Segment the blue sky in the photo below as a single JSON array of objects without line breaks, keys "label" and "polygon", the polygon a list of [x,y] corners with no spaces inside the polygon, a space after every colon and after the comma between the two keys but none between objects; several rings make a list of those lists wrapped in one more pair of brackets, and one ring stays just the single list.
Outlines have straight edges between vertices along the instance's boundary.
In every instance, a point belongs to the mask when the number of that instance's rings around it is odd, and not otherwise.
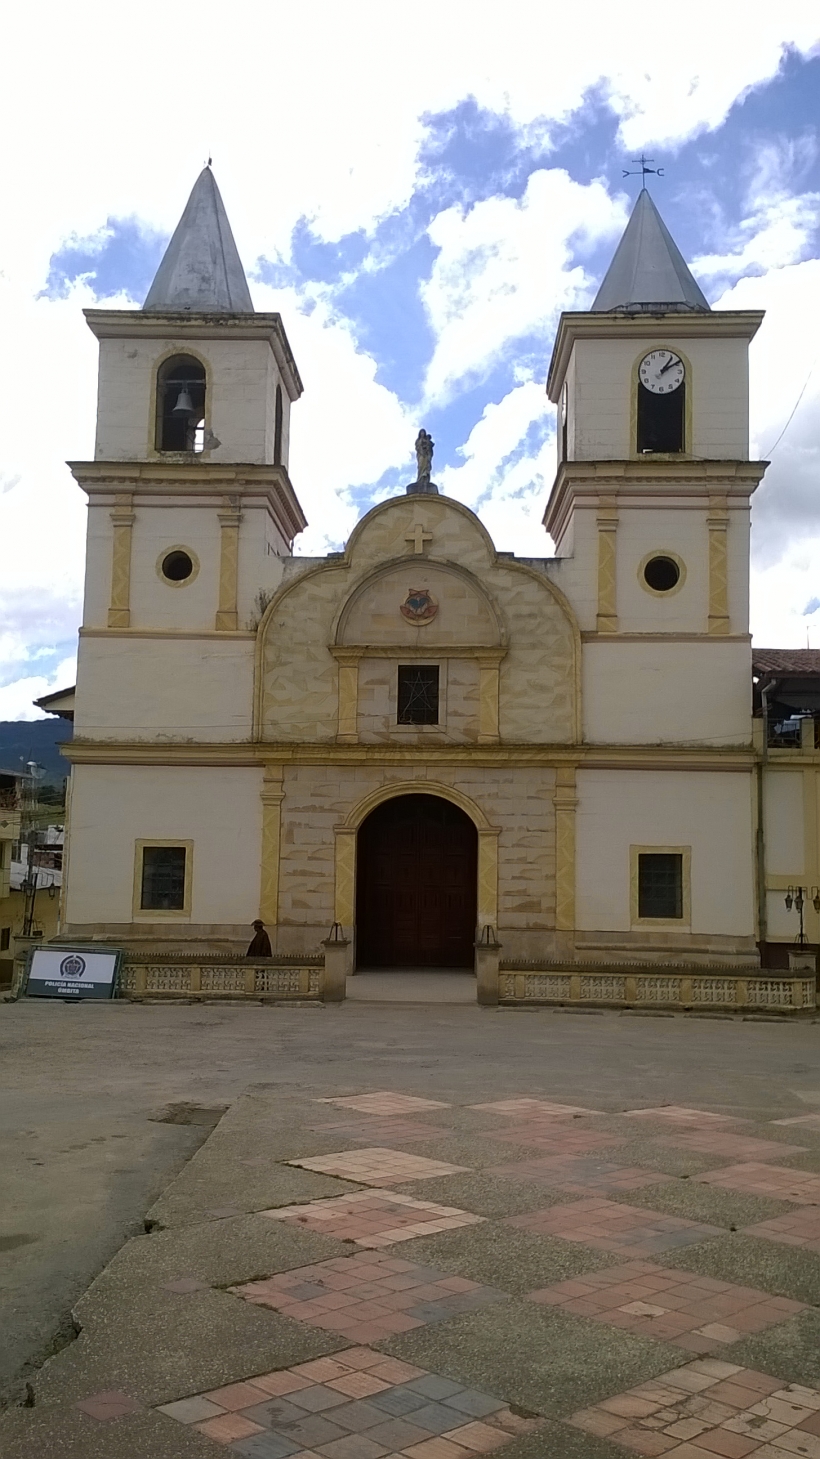
[{"label": "blue sky", "polygon": [[[810,5],[786,4],[747,37],[698,4],[711,23],[712,48],[675,40],[661,26],[636,58],[630,37],[643,9],[581,4],[559,24],[531,0],[512,0],[503,37],[488,6],[471,4],[469,36],[425,2],[388,26],[371,0],[350,0],[365,26],[345,27],[323,0],[307,0],[299,16],[249,2],[255,46],[239,72],[226,41],[223,75],[187,120],[118,103],[140,90],[148,41],[123,37],[113,73],[102,40],[57,33],[38,61],[39,113],[33,136],[14,128],[10,180],[16,226],[5,229],[0,314],[10,349],[3,376],[11,423],[5,473],[0,475],[0,527],[21,543],[12,574],[0,591],[0,718],[28,715],[31,698],[70,676],[82,586],[83,502],[62,462],[93,453],[95,357],[80,311],[93,304],[139,307],[193,182],[209,150],[258,308],[280,309],[307,387],[293,417],[291,477],[312,525],[296,549],[316,554],[340,546],[360,512],[410,479],[413,439],[422,423],[436,439],[435,480],[480,513],[501,548],[545,556],[552,548],[539,523],[554,470],[554,417],[543,390],[557,314],[588,305],[613,251],[640,183],[620,174],[644,148],[666,172],[649,184],[662,214],[712,302],[767,309],[769,318],[753,351],[752,454],[774,443],[804,390],[756,504],[753,615],[757,641],[805,644],[806,625],[820,648],[820,365],[811,373],[820,326],[820,28]],[[284,44],[290,45],[287,75],[276,69],[275,105],[257,91]],[[167,57],[153,63],[151,95],[159,98],[172,74]],[[66,107],[65,46],[74,52],[74,107]],[[48,142],[48,114],[59,124],[60,149]],[[107,101],[118,108],[115,126],[103,120]],[[345,85],[346,65],[354,64],[355,92]],[[436,30],[424,32],[424,15],[439,15]],[[150,0],[143,19],[163,14]]]}]

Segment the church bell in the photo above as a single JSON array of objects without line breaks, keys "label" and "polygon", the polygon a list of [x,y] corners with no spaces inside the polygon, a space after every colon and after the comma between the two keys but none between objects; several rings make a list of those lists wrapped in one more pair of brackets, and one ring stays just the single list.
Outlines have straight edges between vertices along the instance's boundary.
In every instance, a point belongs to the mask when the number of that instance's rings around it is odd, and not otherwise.
[{"label": "church bell", "polygon": [[189,391],[185,388],[181,389],[175,405],[171,413],[175,416],[182,416],[189,417],[194,414],[193,403]]}]

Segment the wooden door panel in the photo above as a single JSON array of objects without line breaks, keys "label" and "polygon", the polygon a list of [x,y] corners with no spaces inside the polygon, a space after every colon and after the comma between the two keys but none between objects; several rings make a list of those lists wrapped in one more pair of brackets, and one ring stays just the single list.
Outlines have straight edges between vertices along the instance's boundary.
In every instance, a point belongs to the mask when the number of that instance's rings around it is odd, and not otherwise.
[{"label": "wooden door panel", "polygon": [[410,795],[391,799],[371,814],[359,832],[357,862],[357,937],[359,966],[468,966],[472,965],[476,914],[477,840],[474,824],[456,806],[436,796]]}]

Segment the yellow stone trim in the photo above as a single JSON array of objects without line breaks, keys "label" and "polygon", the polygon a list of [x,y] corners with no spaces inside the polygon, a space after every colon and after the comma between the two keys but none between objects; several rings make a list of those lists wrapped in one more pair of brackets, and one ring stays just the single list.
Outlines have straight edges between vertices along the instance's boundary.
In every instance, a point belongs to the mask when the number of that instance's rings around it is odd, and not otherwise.
[{"label": "yellow stone trim", "polygon": [[711,497],[707,520],[708,534],[709,603],[708,620],[709,635],[726,635],[730,628],[728,597],[728,518],[727,501],[725,497]]},{"label": "yellow stone trim", "polygon": [[128,628],[130,624],[130,584],[133,524],[135,519],[133,508],[133,497],[129,495],[116,496],[114,507],[110,514],[113,526],[110,604],[107,617],[108,628]]},{"label": "yellow stone trim", "polygon": [[[342,645],[347,621],[358,600],[370,585],[397,569],[409,571],[420,567],[413,554],[399,557],[385,558],[358,578],[349,590],[334,616],[330,637],[331,644]],[[475,573],[448,559],[437,559],[425,554],[423,559],[424,565],[452,575],[467,583],[485,603],[495,628],[496,642],[500,645],[506,645],[506,630],[500,609],[495,599]],[[399,605],[397,601],[396,612],[398,617]]]},{"label": "yellow stone trim", "polygon": [[498,831],[494,829],[478,829],[477,928],[479,936],[482,928],[488,925],[497,930],[498,922]]},{"label": "yellow stone trim", "polygon": [[219,604],[215,619],[215,629],[220,630],[236,630],[238,626],[237,600],[238,596],[238,565],[239,531],[242,518],[240,496],[224,499],[223,509],[217,513],[221,528],[219,582]]},{"label": "yellow stone trim", "polygon": [[273,927],[278,923],[279,883],[281,838],[281,808],[284,797],[283,784],[284,766],[280,764],[266,764],[261,793],[262,807],[262,828],[260,906],[259,914],[262,920]]},{"label": "yellow stone trim", "polygon": [[406,644],[380,645],[342,645],[330,644],[327,649],[339,663],[359,663],[362,658],[389,658],[404,662],[410,659],[419,659],[425,662],[434,662],[449,658],[466,659],[477,659],[498,666],[508,651],[506,647],[497,648],[477,646],[473,644],[450,644],[429,646]]},{"label": "yellow stone trim", "polygon": [[493,655],[477,653],[479,668],[479,723],[478,744],[498,743],[499,737],[500,654]]},{"label": "yellow stone trim", "polygon": [[555,815],[555,922],[556,930],[571,931],[575,929],[576,873],[576,765],[565,765],[557,768],[553,800]]},{"label": "yellow stone trim", "polygon": [[[691,930],[691,846],[673,845],[631,845],[630,850],[630,921],[632,927]],[[680,854],[682,858],[682,915],[680,919],[644,918],[639,917],[639,906],[638,859],[641,854]]]},{"label": "yellow stone trim", "polygon": [[355,743],[358,738],[358,663],[360,655],[356,653],[347,655],[342,651],[335,654],[338,661],[338,699],[337,740],[341,743]]},{"label": "yellow stone trim", "polygon": [[[310,765],[435,766],[462,767],[529,766],[556,767],[570,763],[590,768],[664,769],[750,773],[758,761],[754,751],[709,746],[701,749],[660,746],[517,744],[474,747],[467,745],[402,745],[360,744],[340,746],[330,743],[263,742],[155,743],[76,739],[63,743],[61,753],[72,763],[126,764],[261,765],[273,757],[285,763]],[[807,763],[795,756],[787,763],[803,766]],[[820,764],[820,752],[811,761]]]},{"label": "yellow stone trim", "polygon": [[487,831],[497,835],[500,829],[492,826],[484,812],[477,803],[457,789],[445,783],[423,778],[411,780],[395,780],[382,785],[359,801],[348,813],[338,830],[358,830],[370,812],[386,801],[407,794],[427,794],[440,796],[454,804],[466,813],[480,831]]},{"label": "yellow stone trim", "polygon": [[345,929],[351,929],[355,922],[356,830],[343,827],[335,827],[335,858],[334,919]]},{"label": "yellow stone trim", "polygon": [[597,514],[598,544],[598,601],[596,625],[598,632],[608,633],[618,630],[617,603],[616,539],[618,523],[617,498],[602,496],[599,500]]},{"label": "yellow stone trim", "polygon": [[[687,572],[686,566],[682,558],[674,551],[665,547],[658,547],[653,549],[644,556],[639,565],[637,574],[639,583],[642,589],[651,596],[661,599],[673,597],[682,589],[686,580]],[[675,562],[679,570],[679,577],[677,582],[672,588],[665,590],[654,589],[645,579],[644,572],[646,567],[655,557],[663,557],[668,558]],[[672,635],[663,635],[667,637]]]},{"label": "yellow stone trim", "polygon": [[[616,642],[695,642],[706,644],[714,641],[705,630],[699,633],[670,631],[600,633],[595,631],[585,630],[581,634],[582,642],[595,642],[603,639]],[[726,642],[750,644],[751,634],[725,634],[721,641]]]},{"label": "yellow stone trim", "polygon": [[[182,838],[148,838],[135,840],[133,893],[132,902],[132,919],[136,921],[179,921],[191,919],[193,857],[194,841]],[[186,851],[184,895],[184,903],[181,909],[166,910],[158,909],[142,909],[141,904],[143,853],[145,848],[166,846],[175,847],[184,847]]]}]

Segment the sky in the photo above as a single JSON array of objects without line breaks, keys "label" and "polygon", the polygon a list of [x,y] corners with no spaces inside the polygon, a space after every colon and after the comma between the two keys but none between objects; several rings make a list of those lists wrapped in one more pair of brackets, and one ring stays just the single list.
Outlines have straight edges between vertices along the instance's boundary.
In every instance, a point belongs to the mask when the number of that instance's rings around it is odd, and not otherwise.
[{"label": "sky", "polygon": [[545,395],[546,373],[560,310],[589,307],[628,217],[640,183],[621,174],[643,150],[665,171],[650,181],[653,197],[713,308],[766,309],[766,319],[751,349],[751,455],[772,461],[753,508],[752,629],[758,645],[820,648],[820,15],[816,0],[788,0],[750,12],[701,0],[649,12],[645,3],[454,0],[237,0],[229,7],[203,0],[187,14],[151,0],[124,8],[87,0],[42,12],[11,0],[4,29],[6,68],[1,96],[3,202],[0,224],[0,719],[38,718],[32,699],[73,682],[83,589],[85,500],[64,462],[93,457],[97,355],[82,307],[139,307],[198,173],[210,154],[257,309],[280,311],[306,388],[292,415],[290,474],[310,524],[294,548],[311,556],[341,547],[359,515],[415,477],[413,443],[420,425],[436,440],[434,478],[444,492],[477,510],[500,550],[547,556],[553,549],[540,523],[555,470],[555,414]]}]

